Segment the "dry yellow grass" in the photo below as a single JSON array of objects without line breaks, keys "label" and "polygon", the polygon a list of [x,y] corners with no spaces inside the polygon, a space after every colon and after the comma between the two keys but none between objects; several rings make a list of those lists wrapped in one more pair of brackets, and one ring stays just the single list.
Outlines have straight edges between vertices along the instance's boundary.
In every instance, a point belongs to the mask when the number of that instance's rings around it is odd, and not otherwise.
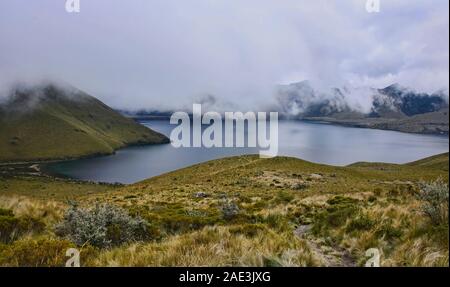
[{"label": "dry yellow grass", "polygon": [[251,238],[241,235],[237,235],[230,232],[230,227],[207,227],[199,231],[173,236],[161,242],[144,244],[136,244],[126,247],[116,248],[100,254],[97,258],[89,263],[95,266],[271,266],[315,266],[320,265],[320,261],[315,258],[304,241],[290,234],[278,234],[272,231],[262,232]]},{"label": "dry yellow grass", "polygon": [[[420,209],[423,203],[417,196],[420,181],[429,182],[441,178],[448,183],[448,165],[428,166],[422,160],[420,166],[408,165],[358,164],[343,168],[316,164],[290,158],[260,159],[254,156],[244,156],[208,162],[160,176],[135,184],[119,188],[100,187],[92,192],[94,186],[74,184],[74,188],[82,189],[79,196],[70,191],[71,185],[61,187],[58,182],[59,195],[51,200],[43,200],[38,196],[21,191],[21,196],[15,195],[9,187],[7,195],[0,196],[0,207],[11,209],[18,215],[28,215],[46,218],[48,236],[53,239],[52,224],[60,218],[65,207],[65,190],[83,205],[91,206],[100,203],[108,203],[124,208],[132,215],[137,215],[145,219],[160,231],[160,236],[151,241],[124,245],[110,249],[97,249],[94,256],[84,257],[85,264],[92,266],[363,266],[366,260],[365,251],[370,248],[378,248],[381,253],[381,266],[449,266],[448,236],[443,236],[448,226],[434,227]],[[222,208],[225,203],[234,203],[240,210],[234,218],[224,218]],[[448,162],[449,155],[441,155]]]}]

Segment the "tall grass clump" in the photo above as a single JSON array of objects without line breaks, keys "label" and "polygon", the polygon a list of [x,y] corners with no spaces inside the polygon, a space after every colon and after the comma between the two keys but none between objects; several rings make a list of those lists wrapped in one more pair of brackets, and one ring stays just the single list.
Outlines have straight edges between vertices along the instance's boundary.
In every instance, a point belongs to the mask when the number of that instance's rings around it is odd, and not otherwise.
[{"label": "tall grass clump", "polygon": [[124,210],[115,206],[107,204],[98,204],[94,207],[90,208],[81,208],[75,203],[71,203],[65,214],[62,222],[56,225],[55,232],[58,236],[66,237],[79,246],[87,244],[101,248],[105,248],[115,246],[132,241],[141,241],[148,240],[152,238],[151,226],[148,222],[139,217],[132,217]]},{"label": "tall grass clump", "polygon": [[41,220],[27,216],[16,217],[12,211],[13,210],[4,209],[0,208],[0,243],[4,243],[7,244],[12,242],[27,234],[40,233],[45,229],[45,224]]}]

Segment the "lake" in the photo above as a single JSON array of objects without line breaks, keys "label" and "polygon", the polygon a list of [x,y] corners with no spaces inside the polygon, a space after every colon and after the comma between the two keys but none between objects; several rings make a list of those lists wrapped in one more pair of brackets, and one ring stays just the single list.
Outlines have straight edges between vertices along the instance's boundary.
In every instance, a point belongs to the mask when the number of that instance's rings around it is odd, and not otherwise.
[{"label": "lake", "polygon": [[[360,161],[385,162],[392,163],[405,163],[440,153],[449,152],[449,136],[420,135],[389,131],[348,127],[299,121],[279,121],[279,155],[295,157],[314,162],[341,166]],[[114,155],[78,160],[50,164],[48,168],[50,171],[76,179],[107,182],[132,183],[181,168],[210,160],[237,155],[250,154],[257,154],[260,149],[252,148],[174,148],[171,144],[161,145],[128,147],[117,151]],[[140,122],[145,126],[169,136],[171,131],[175,126],[169,124],[169,120],[152,120]]]}]

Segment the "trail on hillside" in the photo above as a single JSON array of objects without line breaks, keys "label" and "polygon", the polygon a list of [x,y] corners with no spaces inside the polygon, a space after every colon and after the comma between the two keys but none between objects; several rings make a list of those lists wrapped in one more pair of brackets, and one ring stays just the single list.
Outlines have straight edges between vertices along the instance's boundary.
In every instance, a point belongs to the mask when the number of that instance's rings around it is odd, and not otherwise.
[{"label": "trail on hillside", "polygon": [[311,225],[302,225],[294,230],[294,234],[299,238],[304,240],[316,259],[317,258],[323,266],[328,267],[356,267],[356,261],[347,250],[339,247],[332,247],[322,244],[321,244],[320,240],[314,238],[308,234],[309,230],[311,229]]}]

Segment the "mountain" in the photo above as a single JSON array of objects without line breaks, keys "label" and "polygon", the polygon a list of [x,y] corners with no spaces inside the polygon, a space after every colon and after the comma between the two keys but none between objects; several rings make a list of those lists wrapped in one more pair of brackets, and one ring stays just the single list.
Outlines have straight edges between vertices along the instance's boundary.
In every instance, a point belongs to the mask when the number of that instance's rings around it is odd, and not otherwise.
[{"label": "mountain", "polygon": [[309,81],[304,81],[285,85],[278,85],[276,89],[276,98],[281,109],[281,113],[288,116],[293,117],[329,116],[334,114],[352,111],[345,99],[343,92],[339,89],[333,89],[327,93],[316,90],[312,87]]},{"label": "mountain", "polygon": [[425,93],[418,93],[402,87],[398,84],[394,84],[383,89],[379,89],[377,94],[374,96],[372,112],[371,116],[382,116],[384,111],[388,110],[399,113],[405,116],[413,116],[421,114],[436,112],[449,107],[442,94],[436,93],[430,95]]},{"label": "mountain", "polygon": [[168,138],[141,125],[132,120],[121,115],[97,99],[77,89],[53,84],[46,84],[29,87],[18,87],[12,90],[8,97],[0,105],[0,161],[27,161],[65,159],[113,153],[117,149],[130,145],[169,143]]},{"label": "mountain", "polygon": [[288,118],[313,120],[360,127],[394,130],[408,132],[434,134],[448,134],[449,127],[448,110],[448,103],[445,99],[445,95],[441,92],[431,94],[419,93],[403,87],[398,84],[394,84],[382,89],[368,88],[364,89],[336,88],[323,92],[314,89],[308,81],[278,86],[276,95],[280,113]]}]

